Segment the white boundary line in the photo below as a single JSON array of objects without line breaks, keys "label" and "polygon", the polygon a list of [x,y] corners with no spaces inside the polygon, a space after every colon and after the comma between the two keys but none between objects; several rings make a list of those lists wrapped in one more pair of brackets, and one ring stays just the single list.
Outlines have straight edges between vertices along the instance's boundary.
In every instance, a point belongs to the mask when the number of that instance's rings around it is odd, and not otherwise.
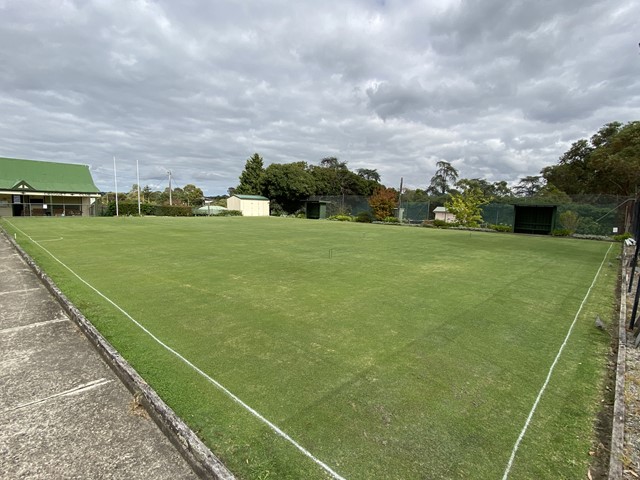
[{"label": "white boundary line", "polygon": [[606,259],[613,245],[614,244],[610,244],[589,288],[585,295],[563,342],[560,347],[558,352],[549,370],[546,378],[540,390],[516,442],[503,475],[502,480],[507,480],[511,470],[517,452],[520,444],[531,422],[533,416],[544,392],[549,382],[556,365],[568,341],[574,327],[591,291],[595,284]]},{"label": "white boundary line", "polygon": [[168,346],[114,302],[82,278],[69,267],[36,241],[9,221],[5,220],[8,224],[28,238],[36,245],[44,251],[53,259],[60,264],[79,280],[88,287],[113,306],[154,340],[165,349],[173,354],[210,382],[230,397],[233,401],[237,403],[257,418],[268,426],[278,435],[289,442],[303,454],[310,459],[327,472],[330,476],[336,480],[347,480],[317,458],[278,427],[254,409],[245,403],[238,397],[220,383],[199,368],[175,350]]}]

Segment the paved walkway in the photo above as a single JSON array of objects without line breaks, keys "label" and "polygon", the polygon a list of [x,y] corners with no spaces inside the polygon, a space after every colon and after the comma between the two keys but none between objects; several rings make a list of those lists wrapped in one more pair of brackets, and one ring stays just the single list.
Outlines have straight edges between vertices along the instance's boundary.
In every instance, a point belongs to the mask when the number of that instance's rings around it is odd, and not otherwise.
[{"label": "paved walkway", "polygon": [[192,470],[157,427],[134,402],[132,396],[15,250],[4,236],[0,233],[0,478],[48,479],[53,478],[152,479],[188,479],[197,478]]}]

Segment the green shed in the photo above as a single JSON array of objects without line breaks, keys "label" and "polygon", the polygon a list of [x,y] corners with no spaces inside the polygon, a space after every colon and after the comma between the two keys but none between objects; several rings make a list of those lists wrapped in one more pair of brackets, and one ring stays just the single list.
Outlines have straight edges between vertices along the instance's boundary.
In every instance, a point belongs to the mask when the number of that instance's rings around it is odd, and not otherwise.
[{"label": "green shed", "polygon": [[553,205],[514,205],[514,232],[519,233],[549,235],[555,229],[557,213],[557,206]]},{"label": "green shed", "polygon": [[307,200],[305,203],[305,208],[306,218],[311,219],[327,219],[327,207],[328,201],[314,200]]}]

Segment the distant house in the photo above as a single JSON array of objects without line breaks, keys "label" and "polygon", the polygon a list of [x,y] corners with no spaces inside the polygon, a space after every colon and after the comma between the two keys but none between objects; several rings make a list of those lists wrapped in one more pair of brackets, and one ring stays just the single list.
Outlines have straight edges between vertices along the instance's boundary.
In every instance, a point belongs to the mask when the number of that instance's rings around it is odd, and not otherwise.
[{"label": "distant house", "polygon": [[449,223],[453,223],[457,222],[455,215],[451,213],[443,206],[439,206],[434,209],[434,219],[444,221]]},{"label": "distant house", "polygon": [[100,197],[100,193],[93,180],[88,166],[84,165],[5,158],[0,158],[0,216],[8,217],[27,216],[88,216],[92,214],[95,199]]},{"label": "distant house", "polygon": [[257,195],[247,195],[237,194],[227,198],[227,208],[230,210],[238,210],[242,212],[243,216],[269,216],[269,199],[265,197]]}]

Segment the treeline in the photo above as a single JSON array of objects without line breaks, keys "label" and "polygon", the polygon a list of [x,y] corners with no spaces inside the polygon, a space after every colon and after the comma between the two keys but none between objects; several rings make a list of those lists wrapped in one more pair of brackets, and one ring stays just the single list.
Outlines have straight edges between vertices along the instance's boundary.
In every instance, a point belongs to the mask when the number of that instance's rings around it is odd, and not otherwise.
[{"label": "treeline", "polygon": [[240,177],[240,182],[237,187],[229,189],[229,194],[261,195],[271,199],[271,214],[293,213],[300,209],[304,201],[311,196],[338,196],[351,195],[370,196],[381,187],[379,173],[374,169],[359,169],[354,172],[349,169],[346,162],[342,162],[334,157],[328,157],[321,160],[319,165],[310,165],[305,162],[296,162],[285,164],[272,164],[265,168],[263,158],[256,153],[246,161],[245,167]]},{"label": "treeline", "polygon": [[[188,184],[181,188],[179,187],[169,189],[168,187],[161,191],[154,190],[148,185],[140,189],[140,199],[141,203],[149,206],[178,206],[195,207],[202,206],[204,202],[204,194],[202,189],[192,184]],[[118,202],[135,204],[136,215],[137,213],[138,191],[138,184],[133,184],[130,190],[126,193],[122,192],[118,192]],[[107,192],[102,196],[101,203],[105,205],[113,204],[115,210],[115,192]]]}]

